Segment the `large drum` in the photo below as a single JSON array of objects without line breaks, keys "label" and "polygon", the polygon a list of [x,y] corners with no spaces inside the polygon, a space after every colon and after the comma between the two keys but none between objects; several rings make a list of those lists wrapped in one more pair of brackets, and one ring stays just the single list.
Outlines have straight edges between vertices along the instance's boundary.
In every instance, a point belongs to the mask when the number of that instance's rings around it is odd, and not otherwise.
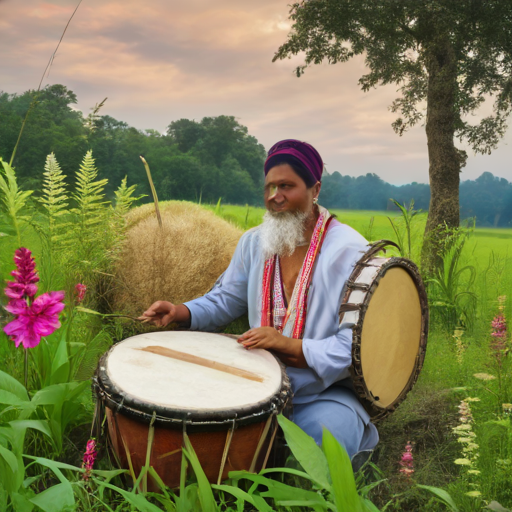
[{"label": "large drum", "polygon": [[137,476],[149,456],[149,463],[169,487],[179,486],[184,432],[188,436],[206,474],[211,483],[227,478],[228,471],[241,470],[260,471],[266,464],[277,428],[276,415],[282,411],[290,396],[290,386],[284,369],[274,356],[265,350],[247,351],[232,338],[224,335],[198,332],[156,332],[134,336],[115,345],[100,360],[94,381],[99,404],[104,406],[111,445],[122,467],[130,468]]},{"label": "large drum", "polygon": [[381,419],[397,408],[416,381],[424,361],[428,330],[428,302],[424,286],[417,268],[413,262],[405,258],[376,256],[388,246],[397,246],[392,242],[384,240],[372,245],[356,265],[348,281],[340,309],[340,324],[353,329],[351,374],[355,392],[373,420]]}]

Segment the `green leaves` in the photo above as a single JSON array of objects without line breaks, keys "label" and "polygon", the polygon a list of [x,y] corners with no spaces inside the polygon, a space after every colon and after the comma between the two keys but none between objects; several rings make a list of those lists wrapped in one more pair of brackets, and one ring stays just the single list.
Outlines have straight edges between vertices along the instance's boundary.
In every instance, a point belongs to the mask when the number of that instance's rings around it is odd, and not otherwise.
[{"label": "green leaves", "polygon": [[39,201],[43,206],[49,223],[48,230],[49,237],[53,241],[60,235],[65,225],[59,222],[59,217],[67,214],[68,198],[65,187],[65,177],[56,159],[54,153],[50,153],[46,158],[42,193],[41,197]]},{"label": "green leaves", "polygon": [[449,493],[442,489],[435,487],[417,484],[418,488],[426,490],[435,495],[437,499],[443,503],[453,512],[460,512],[456,505]]},{"label": "green leaves", "polygon": [[0,389],[8,392],[14,395],[24,402],[29,400],[28,394],[24,386],[12,376],[0,370]]},{"label": "green leaves", "polygon": [[331,489],[328,462],[322,450],[316,443],[313,438],[306,434],[302,429],[282,415],[278,415],[278,420],[279,424],[283,430],[289,447],[297,460],[301,465],[311,479],[319,488],[329,490]]},{"label": "green leaves", "polygon": [[399,225],[391,217],[387,217],[397,238],[397,243],[400,248],[400,256],[413,260],[412,247],[412,241],[413,237],[412,228],[412,222],[414,217],[422,211],[420,210],[414,210],[414,200],[412,199],[408,207],[403,206],[397,201],[393,199],[390,199],[400,210],[405,229],[405,233],[403,233]]},{"label": "green leaves", "polygon": [[15,171],[8,163],[3,161],[0,158],[3,168],[3,174],[0,168],[0,204],[3,204],[4,209],[8,216],[10,218],[18,239],[18,243],[21,247],[20,221],[26,220],[26,218],[19,215],[20,211],[25,207],[28,198],[34,191],[21,191],[18,187]]},{"label": "green leaves", "polygon": [[29,500],[31,503],[37,506],[45,512],[63,512],[74,509],[75,501],[72,487],[70,483],[66,481],[65,483],[61,483],[50,487]]},{"label": "green leaves", "polygon": [[329,468],[331,478],[333,483],[332,485],[334,500],[338,512],[360,512],[363,510],[360,497],[357,492],[354,476],[350,460],[347,453],[340,444],[329,431],[324,428],[322,441]]},{"label": "green leaves", "polygon": [[38,494],[29,501],[39,507],[45,512],[62,512],[73,509],[75,504],[75,500],[72,485],[62,472],[61,469],[66,469],[76,471],[83,471],[71,465],[61,463],[48,459],[40,457],[31,457],[26,457],[35,460],[32,464],[36,463],[51,469],[60,482],[59,484],[50,487]]},{"label": "green leaves", "polygon": [[[229,473],[229,478],[235,482],[244,479],[253,482],[247,496],[238,492],[233,494],[246,501],[259,510],[266,512],[266,502],[257,501],[265,498],[273,500],[276,505],[284,507],[301,506],[312,508],[317,511],[332,510],[339,512],[356,512],[377,511],[376,507],[367,499],[360,497],[357,491],[355,480],[350,460],[345,450],[329,431],[324,430],[322,449],[318,447],[314,440],[288,419],[281,415],[277,418],[283,430],[288,445],[297,460],[306,472],[284,468],[267,469],[257,475],[243,471]],[[279,481],[267,478],[263,475],[278,472],[289,473],[310,480],[318,490],[308,490],[285,484]],[[232,492],[227,488],[221,488],[226,492]]]},{"label": "green leaves", "polygon": [[186,433],[184,433],[184,444],[183,453],[189,461],[194,471],[198,484],[198,493],[202,512],[214,512],[217,510],[217,506],[211,487],[205,474],[200,465],[198,458]]},{"label": "green leaves", "polygon": [[104,193],[104,188],[108,181],[107,179],[96,180],[98,174],[92,154],[90,149],[85,156],[76,175],[76,192],[72,196],[78,206],[71,211],[78,216],[78,224],[82,230],[102,222],[104,215],[104,206],[106,203]]},{"label": "green leaves", "polygon": [[435,276],[426,280],[433,285],[429,297],[430,305],[437,308],[447,326],[452,329],[462,320],[467,325],[471,325],[474,319],[474,313],[477,301],[477,296],[472,290],[476,277],[476,268],[471,265],[461,265],[465,242],[469,236],[469,232],[461,229],[450,230],[445,228],[446,245],[441,256],[442,264],[435,269]]}]

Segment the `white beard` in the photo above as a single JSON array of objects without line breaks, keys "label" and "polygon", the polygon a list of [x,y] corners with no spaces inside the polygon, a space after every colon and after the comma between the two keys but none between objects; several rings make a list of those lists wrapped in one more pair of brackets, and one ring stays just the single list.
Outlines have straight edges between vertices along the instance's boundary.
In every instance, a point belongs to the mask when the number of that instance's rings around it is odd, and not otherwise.
[{"label": "white beard", "polygon": [[297,211],[298,212],[286,212],[274,213],[267,211],[264,215],[262,224],[260,226],[260,240],[262,247],[263,255],[265,260],[277,254],[279,256],[291,255],[297,246],[304,245],[304,234],[307,222],[309,218],[309,213]]}]

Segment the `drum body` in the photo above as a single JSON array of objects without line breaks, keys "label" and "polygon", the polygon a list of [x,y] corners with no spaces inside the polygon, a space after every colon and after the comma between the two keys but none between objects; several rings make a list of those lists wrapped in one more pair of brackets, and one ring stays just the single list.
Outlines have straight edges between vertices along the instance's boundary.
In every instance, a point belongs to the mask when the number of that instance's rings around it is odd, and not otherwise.
[{"label": "drum body", "polygon": [[149,463],[168,487],[178,487],[180,480],[183,440],[187,434],[209,481],[218,483],[234,470],[260,471],[266,464],[277,427],[276,415],[283,410],[291,394],[289,382],[283,367],[269,352],[262,350],[247,351],[231,337],[206,332],[157,332],[135,336],[115,345],[100,360],[93,384],[100,404],[104,406],[111,446],[122,468],[131,468],[137,477],[149,456]]},{"label": "drum body", "polygon": [[377,253],[392,242],[382,241],[373,245],[355,266],[348,282],[340,310],[340,325],[353,328],[351,375],[355,392],[373,420],[383,419],[401,403],[416,381],[424,361],[428,331],[428,299],[418,269],[409,259],[393,257],[389,258],[377,257]]}]

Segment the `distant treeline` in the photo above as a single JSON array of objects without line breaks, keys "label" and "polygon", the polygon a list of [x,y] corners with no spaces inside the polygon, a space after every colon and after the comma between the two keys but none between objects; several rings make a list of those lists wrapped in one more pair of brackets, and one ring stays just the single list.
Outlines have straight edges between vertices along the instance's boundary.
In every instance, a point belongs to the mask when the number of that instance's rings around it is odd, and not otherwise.
[{"label": "distant treeline", "polygon": [[[112,194],[123,178],[127,175],[129,184],[138,184],[138,193],[151,194],[139,155],[143,155],[150,165],[159,198],[214,202],[220,198],[226,203],[261,205],[265,148],[232,116],[205,117],[200,121],[184,119],[171,122],[163,135],[155,130],[139,130],[109,116],[101,116],[101,111],[86,116],[72,107],[77,101],[76,94],[59,84],[48,86],[38,94],[37,99],[30,112],[14,163],[23,188],[36,190],[40,188],[46,154],[54,152],[65,174],[70,177],[68,185],[73,188],[72,177],[87,150],[92,149],[100,177],[109,179],[108,193]],[[408,205],[414,199],[416,209],[428,210],[430,197],[429,185],[416,183],[400,186],[395,186],[385,182],[374,173],[359,177],[343,176],[335,172],[324,175],[320,203],[330,208],[377,210],[394,209],[391,198]],[[461,217],[476,217],[478,225],[503,227],[512,225],[512,183],[486,172],[476,180],[462,182],[460,189]],[[28,91],[19,95],[0,92],[0,156],[9,160],[14,147],[25,115],[35,95],[35,91]]]},{"label": "distant treeline", "polygon": [[[394,186],[384,181],[375,174],[367,174],[359,177],[343,176],[336,172],[324,177],[322,181],[321,203],[329,208],[357,209],[368,210],[392,210],[396,208],[391,199],[408,206],[413,199],[415,209],[429,210],[430,188],[428,184],[413,183],[401,186]],[[462,181],[460,187],[460,211],[462,219],[475,217],[478,226],[512,227],[512,183],[503,178],[496,177],[489,172],[485,172],[475,180]]]}]

